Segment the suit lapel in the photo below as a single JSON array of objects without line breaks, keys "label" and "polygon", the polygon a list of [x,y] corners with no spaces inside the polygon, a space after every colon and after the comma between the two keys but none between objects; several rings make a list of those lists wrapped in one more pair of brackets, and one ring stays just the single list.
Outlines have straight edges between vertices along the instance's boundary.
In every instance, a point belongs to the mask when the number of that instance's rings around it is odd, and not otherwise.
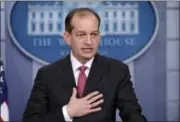
[{"label": "suit lapel", "polygon": [[93,64],[92,62],[92,66],[90,70],[89,75],[86,82],[85,88],[83,93],[83,97],[84,96],[96,90],[97,86],[98,83],[102,81],[103,77],[106,75],[107,71],[107,66],[108,66],[104,60],[103,61],[102,57],[97,54],[94,59]]},{"label": "suit lapel", "polygon": [[64,80],[63,84],[64,88],[70,88],[72,92],[72,88],[75,87],[76,87],[75,80],[72,68],[72,65],[70,59],[70,55],[69,55],[66,57],[65,58],[63,62],[63,66],[62,70],[63,74],[63,82]]}]

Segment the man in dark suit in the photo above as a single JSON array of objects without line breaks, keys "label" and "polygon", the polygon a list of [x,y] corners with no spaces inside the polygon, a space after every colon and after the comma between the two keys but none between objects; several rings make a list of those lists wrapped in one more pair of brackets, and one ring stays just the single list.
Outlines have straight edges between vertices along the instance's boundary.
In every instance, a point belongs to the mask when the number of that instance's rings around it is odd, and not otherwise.
[{"label": "man in dark suit", "polygon": [[72,49],[69,55],[62,59],[39,69],[35,81],[34,85],[23,116],[23,122],[62,122],[66,121],[81,122],[115,122],[116,117],[116,109],[120,109],[120,114],[119,114],[123,121],[132,122],[147,122],[146,118],[141,114],[142,110],[139,104],[138,104],[136,96],[130,80],[130,75],[129,70],[127,65],[120,61],[102,56],[97,53],[98,47],[100,40],[99,25],[100,27],[100,19],[97,13],[92,10],[88,8],[78,8],[71,11],[67,16],[65,20],[65,26],[64,39],[71,48]]}]

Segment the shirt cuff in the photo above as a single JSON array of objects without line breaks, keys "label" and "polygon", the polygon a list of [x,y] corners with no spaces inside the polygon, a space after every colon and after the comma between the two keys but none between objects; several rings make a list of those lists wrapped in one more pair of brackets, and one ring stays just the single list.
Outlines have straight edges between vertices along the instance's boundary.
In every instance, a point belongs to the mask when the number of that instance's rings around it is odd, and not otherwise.
[{"label": "shirt cuff", "polygon": [[62,107],[62,111],[64,116],[65,121],[69,121],[68,122],[73,120],[69,117],[67,110],[67,106],[66,105]]}]

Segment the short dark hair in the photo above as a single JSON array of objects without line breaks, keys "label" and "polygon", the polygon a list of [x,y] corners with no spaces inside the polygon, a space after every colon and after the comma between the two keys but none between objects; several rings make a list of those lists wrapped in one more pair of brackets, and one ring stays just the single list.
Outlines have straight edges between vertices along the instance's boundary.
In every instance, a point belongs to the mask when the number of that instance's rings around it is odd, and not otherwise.
[{"label": "short dark hair", "polygon": [[71,23],[73,17],[77,14],[79,16],[86,16],[88,14],[92,14],[97,18],[98,22],[98,29],[100,25],[100,18],[98,14],[93,10],[89,8],[85,7],[82,8],[76,8],[70,11],[66,17],[65,20],[65,31],[69,32],[70,34],[72,31],[73,27]]}]

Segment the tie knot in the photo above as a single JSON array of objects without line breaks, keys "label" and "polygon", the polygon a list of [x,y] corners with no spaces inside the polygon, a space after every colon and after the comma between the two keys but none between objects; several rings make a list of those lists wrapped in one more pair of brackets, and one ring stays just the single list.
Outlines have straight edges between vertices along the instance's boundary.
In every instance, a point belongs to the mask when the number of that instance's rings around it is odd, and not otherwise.
[{"label": "tie knot", "polygon": [[86,72],[84,71],[88,68],[85,66],[80,66],[79,69],[81,72]]}]

